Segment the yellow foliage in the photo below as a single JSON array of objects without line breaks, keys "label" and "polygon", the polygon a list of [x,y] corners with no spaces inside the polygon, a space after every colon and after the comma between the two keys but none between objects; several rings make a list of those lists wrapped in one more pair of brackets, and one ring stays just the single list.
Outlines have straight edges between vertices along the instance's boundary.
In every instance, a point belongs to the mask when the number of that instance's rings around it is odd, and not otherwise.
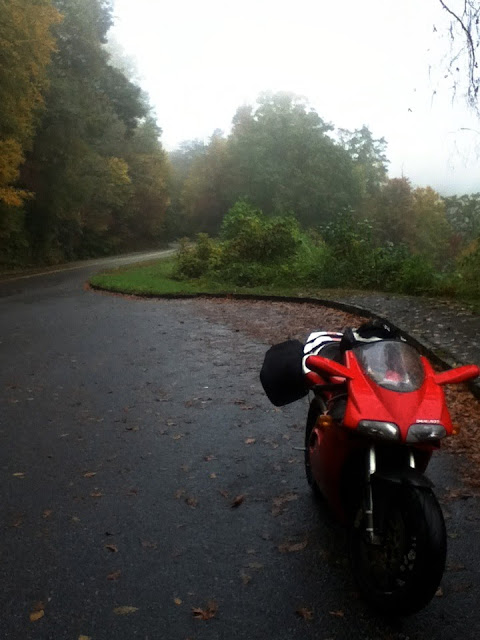
[{"label": "yellow foliage", "polygon": [[115,185],[124,185],[131,184],[131,180],[128,174],[129,169],[128,165],[126,161],[120,158],[114,157],[110,157],[107,163],[110,176],[111,183]]},{"label": "yellow foliage", "polygon": [[25,193],[11,186],[18,177],[18,171],[23,159],[23,151],[28,149],[34,134],[35,120],[43,103],[43,94],[47,81],[47,68],[56,43],[50,31],[52,26],[61,21],[61,15],[52,5],[51,0],[0,0],[0,50],[1,54],[0,75],[0,86],[2,97],[0,104],[0,200],[15,207],[24,199]]},{"label": "yellow foliage", "polygon": [[23,161],[23,155],[20,143],[12,138],[8,138],[4,140],[0,139],[0,185],[5,185],[13,183],[18,178],[18,168]]}]

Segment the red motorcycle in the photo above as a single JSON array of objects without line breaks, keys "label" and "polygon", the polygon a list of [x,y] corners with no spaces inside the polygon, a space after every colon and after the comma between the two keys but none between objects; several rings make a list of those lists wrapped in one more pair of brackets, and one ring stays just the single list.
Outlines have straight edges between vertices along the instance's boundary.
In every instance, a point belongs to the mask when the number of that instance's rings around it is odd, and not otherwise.
[{"label": "red motorcycle", "polygon": [[278,406],[312,392],[305,437],[305,466],[307,479],[314,492],[324,497],[337,516],[349,529],[350,560],[355,580],[364,599],[384,614],[403,615],[418,611],[429,602],[437,590],[444,571],[447,545],[444,519],[430,481],[424,475],[432,454],[443,438],[456,433],[446,405],[442,385],[463,382],[480,375],[480,367],[468,365],[440,373],[392,328],[375,320],[355,330],[349,329],[342,334],[323,332],[312,334],[300,353],[299,343],[293,340],[271,348],[266,356],[261,377],[267,396]]}]

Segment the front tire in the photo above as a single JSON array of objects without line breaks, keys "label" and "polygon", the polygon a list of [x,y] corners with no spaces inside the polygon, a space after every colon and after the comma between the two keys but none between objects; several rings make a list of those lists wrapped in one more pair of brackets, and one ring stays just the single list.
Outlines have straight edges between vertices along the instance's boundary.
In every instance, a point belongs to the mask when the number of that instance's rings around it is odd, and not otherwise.
[{"label": "front tire", "polygon": [[444,571],[446,555],[446,530],[442,512],[432,490],[408,485],[388,485],[384,489],[386,493],[378,503],[384,505],[382,514],[374,509],[379,537],[376,545],[371,542],[366,531],[366,519],[362,508],[359,509],[351,530],[350,543],[350,554],[352,570],[360,592],[365,600],[380,612],[391,615],[407,615],[420,610],[432,599],[440,583]]}]

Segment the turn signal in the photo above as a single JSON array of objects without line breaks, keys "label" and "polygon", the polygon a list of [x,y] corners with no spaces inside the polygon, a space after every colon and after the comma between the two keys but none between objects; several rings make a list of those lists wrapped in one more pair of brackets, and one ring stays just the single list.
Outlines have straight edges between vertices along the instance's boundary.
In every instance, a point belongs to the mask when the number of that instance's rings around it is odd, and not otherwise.
[{"label": "turn signal", "polygon": [[333,418],[329,415],[320,415],[317,419],[316,425],[320,428],[324,428],[323,429],[331,427],[333,423]]}]

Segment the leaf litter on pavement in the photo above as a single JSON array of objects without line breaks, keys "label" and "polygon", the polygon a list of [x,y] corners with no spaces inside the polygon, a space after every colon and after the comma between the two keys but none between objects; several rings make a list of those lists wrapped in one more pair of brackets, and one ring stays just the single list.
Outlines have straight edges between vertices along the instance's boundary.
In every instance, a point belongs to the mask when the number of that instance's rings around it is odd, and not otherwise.
[{"label": "leaf litter on pavement", "polygon": [[213,600],[209,600],[205,608],[196,607],[192,608],[192,614],[196,619],[205,621],[211,619],[215,617],[218,611],[218,604]]}]

